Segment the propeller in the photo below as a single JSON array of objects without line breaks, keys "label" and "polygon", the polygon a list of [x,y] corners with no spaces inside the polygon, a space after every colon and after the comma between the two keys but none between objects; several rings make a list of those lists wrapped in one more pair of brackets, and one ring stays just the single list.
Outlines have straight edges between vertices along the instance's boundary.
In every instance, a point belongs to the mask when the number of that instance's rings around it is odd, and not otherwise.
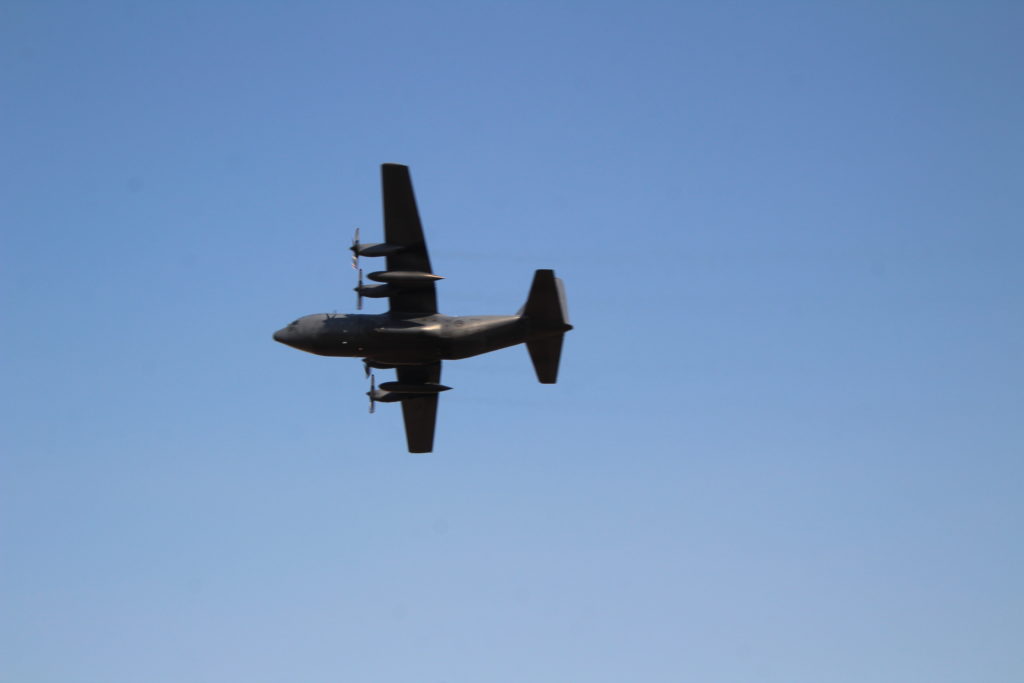
[{"label": "propeller", "polygon": [[375,412],[375,395],[376,391],[375,378],[373,374],[370,374],[371,386],[370,391],[366,393],[369,397],[369,413],[372,414]]},{"label": "propeller", "polygon": [[357,226],[350,249],[353,253],[352,258],[352,267],[358,270],[359,266],[360,233],[359,228]]},{"label": "propeller", "polygon": [[371,373],[371,369],[369,363],[365,358],[363,361],[365,377],[370,379]]},{"label": "propeller", "polygon": [[359,268],[360,238],[360,229],[356,227],[352,243],[350,249],[352,252],[352,267],[358,271],[358,285],[355,291],[357,292],[357,310],[362,310],[362,304],[363,296],[361,290],[363,283],[363,270]]},{"label": "propeller", "polygon": [[362,310],[363,302],[363,294],[362,290],[363,284],[363,272],[361,268],[358,271],[358,284],[356,289],[357,295],[357,310]]}]

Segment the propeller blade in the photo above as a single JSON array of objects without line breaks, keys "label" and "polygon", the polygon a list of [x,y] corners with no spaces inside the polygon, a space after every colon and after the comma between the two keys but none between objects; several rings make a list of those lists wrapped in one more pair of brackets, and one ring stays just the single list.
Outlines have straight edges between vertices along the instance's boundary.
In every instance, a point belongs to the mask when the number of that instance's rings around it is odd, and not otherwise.
[{"label": "propeller blade", "polygon": [[353,253],[352,258],[352,267],[358,270],[359,266],[360,231],[358,227],[355,230],[354,238],[350,249]]},{"label": "propeller blade", "polygon": [[364,359],[363,363],[364,365],[364,369],[365,377],[368,378],[371,376],[371,369],[368,362]]},{"label": "propeller blade", "polygon": [[358,285],[356,290],[357,292],[357,310],[362,310],[363,300],[362,285],[363,287],[363,273],[362,269],[358,269]]},{"label": "propeller blade", "polygon": [[367,395],[369,396],[369,413],[374,415],[375,409],[375,397],[374,397],[376,389],[375,381],[375,377],[370,373],[371,388]]}]

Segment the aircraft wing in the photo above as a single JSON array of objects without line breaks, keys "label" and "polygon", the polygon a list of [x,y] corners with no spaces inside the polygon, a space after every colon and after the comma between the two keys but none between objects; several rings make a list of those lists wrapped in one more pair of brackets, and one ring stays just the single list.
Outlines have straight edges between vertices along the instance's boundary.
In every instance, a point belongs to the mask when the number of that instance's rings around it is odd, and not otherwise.
[{"label": "aircraft wing", "polygon": [[[385,243],[402,247],[400,251],[386,256],[387,271],[414,271],[428,273],[432,272],[408,167],[396,164],[382,164],[382,190],[384,221]],[[390,311],[394,313],[428,315],[437,313],[435,285],[431,282],[414,288],[400,289],[390,296]]]},{"label": "aircraft wing", "polygon": [[[438,394],[428,394],[401,401],[409,453],[427,453],[432,452],[438,402]],[[441,372],[441,361],[425,365],[397,367],[397,377],[399,382],[416,384],[427,383],[439,383]]]}]

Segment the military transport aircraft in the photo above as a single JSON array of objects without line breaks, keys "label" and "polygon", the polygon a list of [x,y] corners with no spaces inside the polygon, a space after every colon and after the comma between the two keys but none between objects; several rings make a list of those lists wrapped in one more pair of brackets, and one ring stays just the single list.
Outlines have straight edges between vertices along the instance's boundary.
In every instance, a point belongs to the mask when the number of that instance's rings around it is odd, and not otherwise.
[{"label": "military transport aircraft", "polygon": [[[451,388],[440,384],[442,360],[462,359],[522,343],[526,345],[539,381],[548,385],[556,382],[564,333],[572,329],[567,320],[567,309],[562,281],[550,270],[536,270],[526,303],[515,315],[454,317],[438,314],[434,282],[442,278],[432,272],[408,168],[397,164],[384,164],[381,168],[385,242],[372,244],[360,243],[358,229],[351,248],[355,268],[360,257],[385,257],[387,269],[369,273],[366,277],[381,284],[365,285],[359,269],[357,309],[362,309],[362,298],[389,298],[389,312],[380,314],[311,314],[298,319],[273,334],[274,341],[320,356],[361,357],[371,383],[369,395],[371,414],[376,402],[401,402],[409,452],[432,452],[439,393]],[[398,380],[376,385],[370,369],[394,369]]]}]

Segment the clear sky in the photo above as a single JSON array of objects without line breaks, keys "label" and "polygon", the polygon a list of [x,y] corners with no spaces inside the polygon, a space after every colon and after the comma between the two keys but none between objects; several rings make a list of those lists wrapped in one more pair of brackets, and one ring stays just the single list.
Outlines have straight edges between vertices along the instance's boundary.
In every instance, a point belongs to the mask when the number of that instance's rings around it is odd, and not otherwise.
[{"label": "clear sky", "polygon": [[[7,683],[379,682],[1020,683],[1024,676],[1024,7],[1018,2],[7,2],[0,7],[0,261],[3,304],[0,490],[0,681]],[[523,303],[534,268],[554,268],[566,283],[572,321],[558,386],[538,385],[522,347],[446,365],[435,454],[408,455],[396,405],[369,415],[359,361],[314,357],[272,342],[271,332],[302,314],[355,308],[348,244],[356,225],[368,241],[380,236],[379,163],[410,165],[445,314],[512,313]]]}]

